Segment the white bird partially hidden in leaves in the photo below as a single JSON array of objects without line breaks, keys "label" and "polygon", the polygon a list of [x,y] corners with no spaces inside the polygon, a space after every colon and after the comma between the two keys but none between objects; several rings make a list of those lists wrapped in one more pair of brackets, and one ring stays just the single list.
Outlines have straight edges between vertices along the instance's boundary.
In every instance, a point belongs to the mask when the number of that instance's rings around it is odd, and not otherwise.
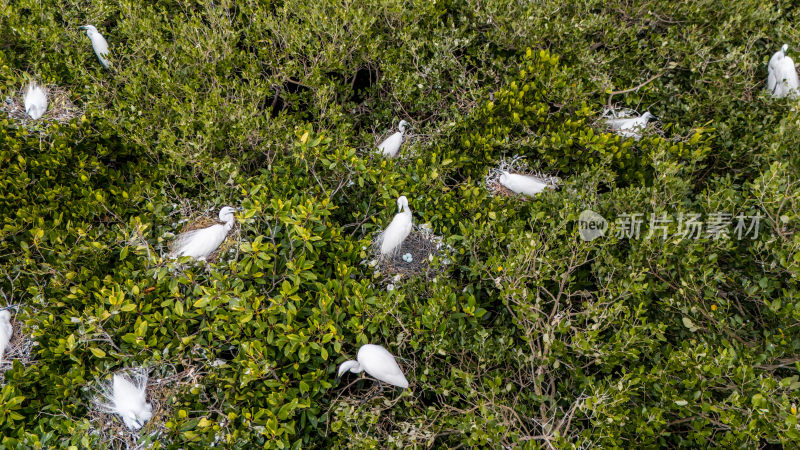
[{"label": "white bird partially hidden in leaves", "polygon": [[379,345],[369,344],[365,344],[358,350],[356,360],[350,360],[346,361],[339,366],[337,378],[341,376],[348,371],[358,374],[363,371],[372,377],[382,382],[402,388],[406,388],[410,385],[392,354],[383,347]]},{"label": "white bird partially hidden in leaves", "polygon": [[774,98],[783,98],[787,96],[795,96],[800,88],[800,84],[794,63],[791,57],[787,56],[788,45],[784,44],[781,49],[772,56],[768,64],[768,73],[767,88]]},{"label": "white bird partially hidden in leaves", "polygon": [[11,316],[9,310],[2,310],[0,313],[0,362],[2,362],[5,351],[8,347],[10,341],[13,334],[13,327],[10,321]]},{"label": "white bird partially hidden in leaves", "polygon": [[106,40],[98,31],[94,25],[85,25],[78,28],[85,30],[87,35],[91,41],[93,49],[103,67],[109,69],[110,63],[107,59],[109,51],[109,47]]},{"label": "white bird partially hidden in leaves", "polygon": [[236,209],[227,205],[221,209],[218,217],[221,224],[217,224],[204,228],[195,230],[180,234],[176,239],[171,257],[176,258],[187,256],[200,260],[204,260],[209,256],[220,246],[235,223],[234,213]]},{"label": "white bird partially hidden in leaves", "polygon": [[548,188],[552,189],[554,187],[535,177],[531,176],[511,173],[507,171],[501,171],[502,173],[499,179],[499,183],[508,189],[518,194],[521,194],[532,197]]},{"label": "white bird partially hidden in leaves", "polygon": [[393,253],[399,248],[410,233],[412,228],[412,213],[408,205],[408,201],[405,196],[401,196],[397,199],[398,211],[393,218],[389,225],[381,234],[378,239],[381,255],[387,255]]},{"label": "white bird partially hidden in leaves", "polygon": [[399,131],[394,133],[379,144],[378,149],[382,152],[383,156],[391,158],[395,157],[398,153],[402,144],[405,131],[408,124],[405,120],[401,120],[398,125]]},{"label": "white bird partially hidden in leaves", "polygon": [[152,405],[146,401],[146,390],[148,378],[146,371],[138,370],[134,375],[133,381],[124,375],[114,374],[110,389],[106,385],[102,392],[105,402],[98,402],[99,406],[106,412],[119,415],[127,427],[132,430],[139,430],[152,416]]},{"label": "white bird partially hidden in leaves", "polygon": [[609,128],[615,131],[620,135],[624,137],[631,137],[637,140],[641,139],[641,131],[645,129],[649,120],[656,118],[648,111],[638,117],[611,119],[607,119],[606,121]]},{"label": "white bird partially hidden in leaves", "polygon": [[48,102],[46,94],[43,88],[32,81],[27,87],[24,96],[24,104],[26,113],[34,120],[39,119],[47,111]]}]

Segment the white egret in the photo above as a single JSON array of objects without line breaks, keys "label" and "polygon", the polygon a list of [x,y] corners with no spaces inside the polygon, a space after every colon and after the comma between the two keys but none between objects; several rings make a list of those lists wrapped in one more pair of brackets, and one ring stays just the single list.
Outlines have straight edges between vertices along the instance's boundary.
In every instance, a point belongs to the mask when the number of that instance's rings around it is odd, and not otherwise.
[{"label": "white egret", "polygon": [[0,363],[2,362],[5,351],[8,346],[10,341],[13,334],[13,326],[11,325],[10,318],[11,316],[9,310],[2,310],[0,313]]},{"label": "white egret", "polygon": [[402,388],[407,388],[409,384],[403,373],[392,354],[383,347],[379,345],[369,344],[365,344],[358,351],[356,360],[350,360],[346,361],[339,366],[337,378],[341,376],[348,371],[356,374],[363,371],[377,380]]},{"label": "white egret", "polygon": [[110,62],[106,59],[109,52],[109,47],[105,38],[98,31],[94,25],[86,25],[78,28],[85,30],[88,37],[90,38],[92,45],[94,51],[104,68],[109,69]]},{"label": "white egret", "polygon": [[132,430],[139,430],[152,416],[152,405],[146,401],[146,389],[148,378],[145,371],[141,370],[135,374],[134,380],[130,380],[124,375],[114,374],[110,392],[106,386],[102,393],[107,403],[99,403],[100,407],[107,412],[120,415],[125,425]]},{"label": "white egret", "polygon": [[533,176],[517,174],[502,170],[502,174],[499,178],[499,183],[508,189],[518,194],[522,194],[532,197],[548,188],[552,189],[553,186]]},{"label": "white egret", "polygon": [[227,205],[221,209],[219,213],[219,219],[222,223],[180,234],[176,240],[172,257],[176,258],[187,256],[200,260],[204,260],[209,256],[220,246],[235,223],[234,213],[236,209]]},{"label": "white egret", "polygon": [[397,155],[402,144],[405,131],[408,124],[405,120],[401,120],[398,125],[399,130],[384,140],[378,147],[384,156],[391,158],[395,157]]},{"label": "white egret", "polygon": [[609,127],[623,137],[632,137],[638,141],[641,137],[641,132],[646,127],[649,120],[656,118],[648,111],[638,117],[636,117],[613,119],[607,119],[606,122]]},{"label": "white egret", "polygon": [[37,85],[35,82],[31,82],[26,89],[24,96],[24,104],[26,113],[34,120],[38,119],[47,111],[48,102],[46,94],[42,87]]},{"label": "white egret", "polygon": [[767,88],[774,98],[783,98],[787,96],[796,96],[800,87],[800,81],[792,58],[785,54],[788,49],[788,45],[784,44],[780,51],[776,52],[770,59],[768,65],[768,73]]},{"label": "white egret", "polygon": [[397,250],[408,236],[412,228],[412,213],[408,206],[408,201],[405,196],[401,196],[397,199],[398,211],[393,218],[389,225],[381,234],[378,239],[380,247],[380,255],[386,255],[392,253]]}]

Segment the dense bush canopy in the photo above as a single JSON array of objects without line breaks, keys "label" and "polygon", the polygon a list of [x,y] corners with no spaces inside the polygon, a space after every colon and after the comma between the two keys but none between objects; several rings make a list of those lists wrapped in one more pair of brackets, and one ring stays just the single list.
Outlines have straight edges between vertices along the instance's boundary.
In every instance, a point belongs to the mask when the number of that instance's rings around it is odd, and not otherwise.
[{"label": "dense bush canopy", "polygon": [[[759,447],[800,442],[796,404],[800,402],[800,118],[796,99],[772,99],[764,90],[767,60],[785,41],[796,60],[800,43],[797,8],[790,2],[700,0],[695,2],[366,0],[361,2],[220,0],[151,1],[0,0],[0,101],[20,101],[20,87],[31,80],[66,91],[77,112],[70,120],[26,121],[0,113],[0,307],[13,307],[18,342],[30,341],[29,355],[4,360],[0,398],[0,448],[143,446],[185,448],[264,446],[268,448],[469,447]],[[385,275],[370,265],[372,238],[391,221],[398,195],[407,195],[416,223],[427,224],[451,248],[424,273],[405,277],[387,289]],[[119,419],[104,417],[92,405],[97,386],[118,370],[144,366],[150,373],[155,416],[141,431],[118,434]],[[208,264],[167,259],[171,237],[190,222],[215,215],[224,204],[241,207],[236,226],[217,258]],[[397,357],[411,387],[380,390],[350,374],[336,381],[336,367],[366,343],[382,344]],[[528,202],[516,196],[492,195],[482,183],[489,170],[515,155],[563,182]],[[610,134],[598,119],[608,107],[649,110],[659,118],[640,141]],[[399,159],[382,159],[373,149],[403,118],[411,124]],[[104,71],[78,25],[94,24],[110,43],[112,68]],[[581,238],[579,216],[588,208],[609,220],[606,236],[588,242]],[[695,213],[704,226],[696,236],[683,234],[684,219]],[[730,220],[727,234],[710,233],[714,217]],[[625,227],[630,214],[641,214],[641,235]]]}]

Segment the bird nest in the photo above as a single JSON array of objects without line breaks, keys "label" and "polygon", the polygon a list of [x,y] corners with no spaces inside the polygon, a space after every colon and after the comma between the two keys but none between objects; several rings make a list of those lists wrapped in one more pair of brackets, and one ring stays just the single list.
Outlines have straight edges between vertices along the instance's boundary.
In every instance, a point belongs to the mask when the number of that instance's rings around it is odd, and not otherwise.
[{"label": "bird nest", "polygon": [[[106,411],[101,404],[105,402],[104,392],[110,392],[112,383],[111,379],[98,380],[94,389],[94,399],[88,413],[90,424],[90,434],[98,439],[96,443],[100,448],[123,449],[140,449],[152,447],[155,442],[169,431],[165,425],[172,415],[171,406],[176,400],[176,396],[181,389],[196,385],[203,375],[197,368],[191,367],[179,373],[171,364],[156,368],[145,368],[123,369],[116,374],[127,376],[131,381],[142,376],[147,377],[146,400],[152,407],[152,417],[138,431],[127,428],[120,416]],[[158,379],[147,372],[161,372]]]},{"label": "bird nest", "polygon": [[[450,260],[448,256],[453,249],[444,242],[442,237],[434,234],[429,224],[414,225],[411,231],[399,248],[389,255],[381,255],[376,238],[372,248],[373,259],[368,263],[369,267],[375,268],[375,277],[382,279],[382,284],[386,285],[388,290],[392,290],[395,283],[410,277],[423,274],[427,277],[432,277],[439,273],[442,268],[450,264]],[[433,264],[437,259],[442,263],[438,266]]]},{"label": "bird nest", "polygon": [[[217,217],[200,216],[196,218],[183,220],[184,224],[180,232],[176,235],[169,234],[165,237],[175,237],[169,246],[169,254],[172,255],[176,250],[177,237],[184,233],[186,233],[200,229],[209,227],[220,223]],[[241,232],[239,224],[235,220],[233,228],[228,233],[225,239],[215,251],[206,258],[206,262],[211,263],[215,262],[225,253],[232,249],[239,240]]]},{"label": "bird nest", "polygon": [[12,337],[7,348],[2,356],[2,362],[0,362],[0,386],[5,385],[5,371],[10,370],[13,366],[13,360],[19,361],[23,365],[28,365],[32,363],[33,359],[33,349],[36,344],[29,333],[26,333],[25,327],[23,321],[18,319],[19,313],[12,315],[11,321],[13,332]]},{"label": "bird nest", "polygon": [[516,174],[534,177],[556,189],[561,182],[560,178],[542,173],[542,172],[529,167],[524,157],[519,155],[511,158],[506,158],[502,159],[497,167],[490,169],[484,180],[484,186],[491,196],[500,196],[518,198],[524,201],[530,200],[530,197],[515,192],[507,188],[500,183],[500,177],[504,171]]},{"label": "bird nest", "polygon": [[40,119],[34,120],[27,115],[24,105],[24,94],[27,86],[23,86],[15,95],[4,98],[0,104],[0,110],[13,120],[17,122],[24,127],[31,127],[39,122],[43,122],[47,126],[50,122],[62,123],[67,123],[74,119],[83,115],[83,109],[75,106],[70,97],[70,93],[65,89],[58,86],[42,86],[47,95],[48,104],[46,112]]}]

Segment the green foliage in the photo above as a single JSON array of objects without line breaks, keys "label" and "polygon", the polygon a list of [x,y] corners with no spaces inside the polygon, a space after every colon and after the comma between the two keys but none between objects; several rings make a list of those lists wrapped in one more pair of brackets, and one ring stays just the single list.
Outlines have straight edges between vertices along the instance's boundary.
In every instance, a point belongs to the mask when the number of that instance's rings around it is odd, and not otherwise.
[{"label": "green foliage", "polygon": [[[107,2],[0,0],[0,102],[31,78],[66,89],[84,114],[65,124],[22,124],[0,116],[0,307],[14,306],[23,336],[35,342],[30,358],[4,365],[0,402],[0,448],[103,447],[112,445],[91,401],[98,382],[119,369],[144,365],[165,390],[152,421],[138,435],[146,447],[364,448],[369,447],[720,447],[797,446],[797,405],[800,401],[800,288],[800,181],[800,120],[794,100],[773,100],[762,92],[767,59],[783,42],[798,43],[793,5],[756,2],[562,2],[377,0],[351,5],[306,0]],[[407,195],[417,224],[428,223],[454,250],[449,265],[438,259],[435,278],[411,277],[388,291],[369,265],[371,238],[391,220],[397,195]],[[223,204],[241,207],[230,243],[212,264],[176,263],[165,258],[171,238],[189,217],[214,216]],[[502,159],[518,155],[564,181],[561,188],[530,200],[489,194],[481,181]],[[336,366],[367,342],[382,344],[396,355],[412,386],[371,396],[372,383],[349,374],[336,382]],[[678,233],[678,215],[720,213],[763,217],[757,238],[682,238]],[[654,112],[659,130],[636,142],[610,133],[596,120],[608,104]],[[372,148],[402,118],[412,124],[400,159],[382,160]],[[112,70],[103,71],[78,25],[94,23],[110,42]],[[610,220],[607,236],[588,243],[579,238],[578,217],[587,208]],[[627,239],[614,219],[633,212],[643,213],[642,237]],[[647,236],[651,215],[672,217],[667,238]]]}]

